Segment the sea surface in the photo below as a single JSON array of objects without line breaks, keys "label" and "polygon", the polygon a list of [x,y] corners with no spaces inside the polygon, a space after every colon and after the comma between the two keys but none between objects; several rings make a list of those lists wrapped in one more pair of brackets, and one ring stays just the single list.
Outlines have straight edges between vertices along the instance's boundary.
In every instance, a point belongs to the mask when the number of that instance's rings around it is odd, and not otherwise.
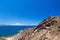
[{"label": "sea surface", "polygon": [[0,26],[0,36],[9,36],[17,34],[20,30],[23,30],[29,28],[33,28],[35,26]]}]

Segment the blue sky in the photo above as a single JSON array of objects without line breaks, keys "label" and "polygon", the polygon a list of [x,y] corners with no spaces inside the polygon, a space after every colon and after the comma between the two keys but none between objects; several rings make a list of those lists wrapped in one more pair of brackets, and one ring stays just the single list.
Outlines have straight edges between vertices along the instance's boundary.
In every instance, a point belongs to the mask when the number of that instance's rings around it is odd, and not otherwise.
[{"label": "blue sky", "polygon": [[37,24],[43,20],[44,19],[48,17],[49,16],[60,16],[60,1],[58,0],[0,0],[0,24],[14,24],[18,23],[28,25],[33,24]]}]

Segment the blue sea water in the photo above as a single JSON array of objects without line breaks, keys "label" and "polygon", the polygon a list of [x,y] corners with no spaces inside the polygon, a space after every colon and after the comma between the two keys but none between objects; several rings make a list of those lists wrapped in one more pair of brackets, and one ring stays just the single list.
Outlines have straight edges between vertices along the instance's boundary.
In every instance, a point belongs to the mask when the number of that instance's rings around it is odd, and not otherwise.
[{"label": "blue sea water", "polygon": [[31,28],[35,26],[0,26],[0,36],[10,36],[16,34],[21,30],[23,30],[27,28]]}]

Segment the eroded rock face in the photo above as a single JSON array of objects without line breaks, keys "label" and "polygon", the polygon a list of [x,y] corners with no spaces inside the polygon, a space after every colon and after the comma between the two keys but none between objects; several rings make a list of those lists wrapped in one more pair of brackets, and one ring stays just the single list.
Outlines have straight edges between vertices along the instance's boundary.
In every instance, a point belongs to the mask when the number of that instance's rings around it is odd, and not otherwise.
[{"label": "eroded rock face", "polygon": [[25,30],[19,35],[21,35],[19,39],[17,40],[30,40],[32,32],[34,31],[34,28],[30,28]]},{"label": "eroded rock face", "polygon": [[[40,23],[34,30],[37,30],[35,31],[34,32],[34,36],[33,34],[32,40],[60,40],[60,16],[53,16],[49,17]],[[43,30],[44,30],[44,31],[43,32]],[[35,35],[36,35],[36,36],[35,37]]]},{"label": "eroded rock face", "polygon": [[52,16],[50,17],[49,17],[41,22],[38,26],[34,27],[36,28],[27,29],[20,33],[17,37],[18,39],[15,40],[60,40],[60,16]]}]

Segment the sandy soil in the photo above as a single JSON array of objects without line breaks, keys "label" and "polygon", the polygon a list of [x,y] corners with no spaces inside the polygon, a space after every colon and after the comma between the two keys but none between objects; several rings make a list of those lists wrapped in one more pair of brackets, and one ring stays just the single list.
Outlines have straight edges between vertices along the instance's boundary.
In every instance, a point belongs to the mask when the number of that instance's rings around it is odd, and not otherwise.
[{"label": "sandy soil", "polygon": [[4,38],[7,40],[13,40],[13,37],[7,37],[9,38]]}]

